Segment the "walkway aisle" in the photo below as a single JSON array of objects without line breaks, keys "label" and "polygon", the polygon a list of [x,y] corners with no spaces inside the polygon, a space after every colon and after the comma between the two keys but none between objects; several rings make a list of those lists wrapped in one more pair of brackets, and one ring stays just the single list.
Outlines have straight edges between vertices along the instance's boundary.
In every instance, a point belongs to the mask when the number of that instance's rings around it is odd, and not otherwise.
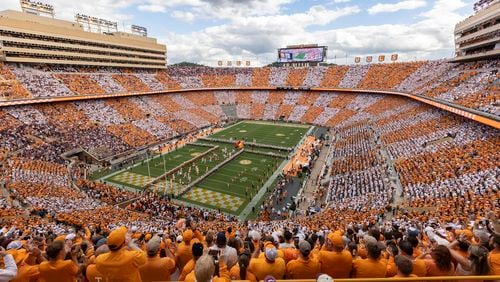
[{"label": "walkway aisle", "polygon": [[312,203],[315,200],[321,204],[323,199],[315,199],[314,191],[316,190],[319,185],[320,177],[321,172],[322,174],[323,166],[327,164],[325,162],[330,148],[327,144],[331,146],[334,139],[333,140],[330,135],[329,141],[328,139],[323,146],[319,156],[314,165],[312,169],[311,174],[306,183],[304,189],[302,193],[301,199],[305,199],[298,205],[298,210],[304,213]]},{"label": "walkway aisle", "polygon": [[[7,202],[13,206],[14,207],[21,207],[21,205],[19,201],[17,200],[11,200],[10,193],[6,186],[4,180],[0,181],[0,197],[1,197],[7,200]],[[0,175],[1,177],[1,173]]]},{"label": "walkway aisle", "polygon": [[376,138],[376,143],[380,149],[380,152],[385,159],[385,162],[387,166],[387,170],[389,173],[389,177],[391,186],[395,187],[394,198],[393,196],[394,201],[391,205],[392,207],[401,206],[401,204],[404,200],[403,194],[403,190],[401,182],[399,176],[396,171],[394,164],[384,143],[380,139],[380,135],[371,125],[369,129],[372,129]]}]

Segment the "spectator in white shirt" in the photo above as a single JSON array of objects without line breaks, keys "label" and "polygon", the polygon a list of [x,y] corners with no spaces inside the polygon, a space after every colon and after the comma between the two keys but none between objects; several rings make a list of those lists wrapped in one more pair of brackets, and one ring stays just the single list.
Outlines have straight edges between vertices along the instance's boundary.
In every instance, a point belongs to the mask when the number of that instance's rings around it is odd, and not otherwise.
[{"label": "spectator in white shirt", "polygon": [[217,235],[216,240],[216,244],[208,249],[211,250],[219,250],[221,251],[221,255],[224,254],[225,256],[225,262],[228,268],[229,269],[236,264],[238,260],[238,256],[237,251],[233,247],[227,246],[227,240],[226,236],[224,232],[219,232]]},{"label": "spectator in white shirt", "polygon": [[9,281],[15,277],[16,277],[17,273],[17,267],[14,259],[12,255],[7,253],[4,248],[0,247],[0,257],[2,257],[5,265],[5,269],[0,269],[0,282],[5,282]]}]

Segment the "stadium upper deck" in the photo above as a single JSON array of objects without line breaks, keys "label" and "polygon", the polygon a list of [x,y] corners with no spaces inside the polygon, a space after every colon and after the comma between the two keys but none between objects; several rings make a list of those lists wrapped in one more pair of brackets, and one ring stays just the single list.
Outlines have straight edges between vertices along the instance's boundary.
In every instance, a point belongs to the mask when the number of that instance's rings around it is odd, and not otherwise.
[{"label": "stadium upper deck", "polygon": [[495,121],[500,112],[498,101],[498,84],[500,75],[498,71],[498,59],[471,63],[449,63],[445,61],[430,61],[384,64],[299,68],[280,67],[276,68],[216,68],[200,67],[196,68],[170,67],[165,70],[149,70],[114,68],[104,68],[52,65],[6,64],[0,65],[0,94],[5,100],[4,104],[24,104],[62,100],[89,99],[159,93],[175,90],[191,90],[210,89],[222,90],[231,88],[271,90],[282,87],[290,87],[300,90],[314,89],[318,91],[324,91],[328,89],[354,89],[367,92],[379,91],[392,94],[408,96],[415,98],[414,94],[434,99],[423,101],[450,110],[462,111],[472,109],[489,115]]},{"label": "stadium upper deck", "polygon": [[[477,60],[489,58],[497,58],[500,54],[500,1],[476,1],[475,10],[478,9],[475,14],[460,22],[455,27],[455,40],[456,48],[454,61],[458,61]],[[485,6],[479,10],[478,6]]]}]

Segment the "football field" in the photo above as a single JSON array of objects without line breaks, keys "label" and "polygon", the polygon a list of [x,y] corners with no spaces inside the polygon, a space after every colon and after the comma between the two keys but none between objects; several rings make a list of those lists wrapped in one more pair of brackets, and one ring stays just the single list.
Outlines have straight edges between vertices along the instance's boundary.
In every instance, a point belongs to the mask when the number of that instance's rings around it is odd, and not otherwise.
[{"label": "football field", "polygon": [[244,140],[248,143],[252,143],[254,139],[259,144],[271,145],[276,146],[294,148],[311,126],[306,125],[282,123],[276,122],[252,121],[244,121],[236,124],[214,134],[209,137],[213,138],[231,140]]},{"label": "football field", "polygon": [[209,207],[213,209],[219,209],[228,213],[235,214],[239,214],[242,208],[254,197],[265,182],[277,168],[284,158],[263,155],[249,152],[244,152],[239,155],[194,186],[182,197],[182,200]]},{"label": "football field", "polygon": [[[181,202],[195,206],[219,210],[234,215],[238,215],[251,204],[261,203],[263,185],[269,181],[286,159],[289,149],[293,149],[301,140],[311,127],[297,124],[271,122],[249,121],[242,121],[219,131],[205,139],[200,140],[177,149],[166,154],[151,156],[123,170],[109,174],[100,179],[110,184],[129,189],[145,189],[148,183],[155,182],[147,188],[160,194],[168,195]],[[235,148],[233,141],[244,140],[245,146],[241,148]],[[269,147],[274,145],[280,148]]]},{"label": "football field", "polygon": [[167,154],[154,156],[150,159],[144,160],[138,164],[124,171],[104,179],[106,181],[137,189],[142,189],[146,183],[168,171],[197,156],[211,149],[210,147],[198,146],[191,144],[185,146]]}]

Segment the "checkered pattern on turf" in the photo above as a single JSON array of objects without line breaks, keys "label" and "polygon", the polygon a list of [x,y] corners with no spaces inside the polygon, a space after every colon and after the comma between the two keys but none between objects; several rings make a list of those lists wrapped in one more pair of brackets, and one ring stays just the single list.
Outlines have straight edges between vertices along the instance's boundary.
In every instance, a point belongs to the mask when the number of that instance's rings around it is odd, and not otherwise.
[{"label": "checkered pattern on turf", "polygon": [[201,188],[193,187],[190,191],[186,193],[184,197],[189,200],[206,204],[216,207],[224,208],[233,211],[237,211],[244,201],[244,199],[234,196],[213,191]]},{"label": "checkered pattern on turf", "polygon": [[144,186],[153,179],[147,176],[127,171],[112,177],[111,180],[118,181],[122,183],[127,183],[135,186],[142,187]]},{"label": "checkered pattern on turf", "polygon": [[[187,186],[185,185],[181,185],[180,183],[174,182],[173,182],[171,187],[170,185],[170,181],[168,180],[167,182],[163,181],[164,182],[160,182],[154,185],[156,188],[158,192],[163,193],[164,191],[169,195],[173,194],[177,196],[178,195],[180,194],[182,190]],[[166,185],[166,190],[165,188]]]}]

